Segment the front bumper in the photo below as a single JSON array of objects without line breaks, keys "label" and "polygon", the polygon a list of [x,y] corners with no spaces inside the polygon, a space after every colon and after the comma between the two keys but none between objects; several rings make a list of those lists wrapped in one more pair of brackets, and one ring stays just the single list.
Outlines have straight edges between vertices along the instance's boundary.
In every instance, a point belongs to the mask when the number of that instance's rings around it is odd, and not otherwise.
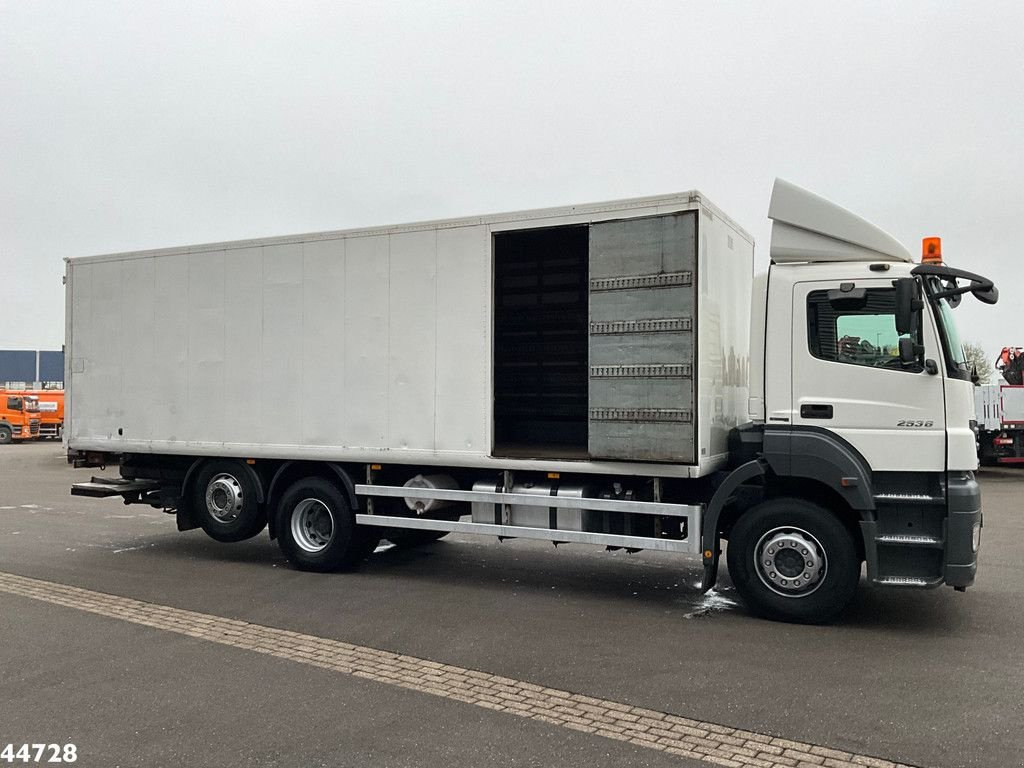
[{"label": "front bumper", "polygon": [[977,569],[978,549],[982,524],[981,491],[973,472],[949,472],[948,479],[948,516],[946,526],[943,581],[948,585],[961,589],[971,586],[974,582]]}]

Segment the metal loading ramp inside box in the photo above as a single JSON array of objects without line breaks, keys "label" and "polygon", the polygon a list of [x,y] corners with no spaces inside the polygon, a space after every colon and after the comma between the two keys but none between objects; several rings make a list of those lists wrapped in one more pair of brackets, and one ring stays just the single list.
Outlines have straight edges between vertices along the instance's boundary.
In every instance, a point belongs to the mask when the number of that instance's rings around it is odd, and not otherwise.
[{"label": "metal loading ramp inside box", "polygon": [[690,463],[694,462],[693,372],[696,242],[696,211],[669,215],[594,224],[589,231],[590,283],[588,451],[592,458],[662,461]]}]

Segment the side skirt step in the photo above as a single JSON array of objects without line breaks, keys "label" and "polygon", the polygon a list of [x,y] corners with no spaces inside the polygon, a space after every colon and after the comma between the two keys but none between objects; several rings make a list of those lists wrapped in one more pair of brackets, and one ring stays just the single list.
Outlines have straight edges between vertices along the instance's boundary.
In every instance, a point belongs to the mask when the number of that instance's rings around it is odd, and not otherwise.
[{"label": "side skirt step", "polygon": [[[548,540],[560,543],[581,543],[617,547],[694,553],[694,544],[688,539],[666,539],[553,529],[456,521],[437,520],[421,518],[357,514],[356,521],[359,525],[456,532],[497,536],[501,538],[516,538]],[[699,548],[699,539],[696,544]]]}]

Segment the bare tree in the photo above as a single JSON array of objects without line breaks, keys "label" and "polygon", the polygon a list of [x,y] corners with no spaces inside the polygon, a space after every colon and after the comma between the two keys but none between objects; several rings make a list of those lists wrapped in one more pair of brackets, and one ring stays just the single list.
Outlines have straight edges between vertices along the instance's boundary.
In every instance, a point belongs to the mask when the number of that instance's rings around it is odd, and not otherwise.
[{"label": "bare tree", "polygon": [[974,342],[963,342],[964,351],[967,361],[975,367],[978,376],[979,384],[991,384],[995,379],[995,372],[993,360],[991,360],[980,343]]}]

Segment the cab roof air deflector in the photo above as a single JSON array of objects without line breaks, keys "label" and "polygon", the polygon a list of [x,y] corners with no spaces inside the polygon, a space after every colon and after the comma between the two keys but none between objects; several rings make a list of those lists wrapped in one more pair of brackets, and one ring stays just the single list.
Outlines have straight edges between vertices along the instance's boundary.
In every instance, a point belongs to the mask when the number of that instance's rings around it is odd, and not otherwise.
[{"label": "cab roof air deflector", "polygon": [[898,240],[876,226],[836,204],[785,180],[775,179],[769,210],[769,218],[773,221],[770,256],[773,263],[866,261],[881,262],[892,261],[913,262],[911,254]]}]

